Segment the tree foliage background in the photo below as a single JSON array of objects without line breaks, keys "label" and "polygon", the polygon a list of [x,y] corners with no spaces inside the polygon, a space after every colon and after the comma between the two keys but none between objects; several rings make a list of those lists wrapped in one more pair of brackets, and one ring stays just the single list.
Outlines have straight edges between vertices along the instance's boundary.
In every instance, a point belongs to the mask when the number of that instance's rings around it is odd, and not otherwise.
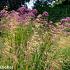
[{"label": "tree foliage background", "polygon": [[[6,6],[7,6],[11,9],[15,9],[19,8],[23,3],[24,6],[25,2],[29,2],[31,0],[0,0],[0,9],[3,9],[5,5]],[[35,8],[37,8],[40,4],[40,7],[48,5],[47,4],[47,2],[52,3],[54,1],[55,1],[55,4],[60,4],[65,1],[67,1],[64,3],[69,2],[69,0],[36,0],[35,4]]]},{"label": "tree foliage background", "polygon": [[[42,12],[47,11],[49,14],[49,19],[55,22],[56,21],[58,21],[62,18],[70,16],[70,11],[69,13],[70,9],[70,1],[68,0],[55,0],[55,2],[53,3],[54,0],[44,0],[46,1],[42,0],[37,0],[34,7],[35,8],[40,12],[38,13],[44,13]],[[49,4],[47,4],[47,1],[49,1]],[[50,3],[51,1],[51,5]]]},{"label": "tree foliage background", "polygon": [[25,2],[29,2],[31,0],[0,0],[0,10],[4,8],[4,6],[9,6],[7,7],[11,10],[19,8],[23,3],[23,6]]}]

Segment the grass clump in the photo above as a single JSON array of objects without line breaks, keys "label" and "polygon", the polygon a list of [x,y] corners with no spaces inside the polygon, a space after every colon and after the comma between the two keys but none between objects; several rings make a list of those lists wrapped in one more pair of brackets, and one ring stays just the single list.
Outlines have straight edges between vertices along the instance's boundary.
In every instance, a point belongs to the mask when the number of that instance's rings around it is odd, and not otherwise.
[{"label": "grass clump", "polygon": [[[69,40],[70,42],[70,36],[63,35],[65,34],[65,33],[59,30],[58,32],[56,28],[56,30],[55,35],[54,32],[51,30],[53,29],[46,26],[41,25],[43,24],[38,25],[38,23],[35,24],[35,21],[33,24],[33,22],[27,25],[22,24],[17,26],[15,27],[17,28],[11,29],[13,28],[9,29],[3,29],[5,30],[1,31],[5,33],[1,36],[0,37],[0,65],[4,66],[6,65],[13,66],[13,69],[16,70],[69,70],[70,68],[70,45]],[[56,27],[52,27],[54,28]],[[54,29],[53,30],[55,31]]]}]

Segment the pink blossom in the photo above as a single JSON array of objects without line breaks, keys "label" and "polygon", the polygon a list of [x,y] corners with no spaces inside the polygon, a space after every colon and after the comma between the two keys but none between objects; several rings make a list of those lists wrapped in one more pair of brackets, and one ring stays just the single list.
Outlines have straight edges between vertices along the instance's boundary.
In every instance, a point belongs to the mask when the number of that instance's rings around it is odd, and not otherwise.
[{"label": "pink blossom", "polygon": [[46,12],[43,12],[42,16],[46,16],[45,17],[49,16],[48,12],[44,11]]},{"label": "pink blossom", "polygon": [[70,17],[66,17],[67,21],[70,22]]},{"label": "pink blossom", "polygon": [[67,23],[67,19],[65,18],[63,19],[61,19],[61,24],[65,23],[66,21]]},{"label": "pink blossom", "polygon": [[8,15],[8,11],[7,11],[3,9],[3,10],[0,11],[0,17],[6,17]]},{"label": "pink blossom", "polygon": [[65,17],[67,18],[61,19],[61,24],[65,23],[66,22],[70,22],[70,17]]},{"label": "pink blossom", "polygon": [[9,12],[9,15],[5,18],[8,18],[10,21],[10,19],[14,19],[18,21],[20,21],[21,17],[20,18],[19,13],[13,10],[13,12],[12,10],[10,14]]},{"label": "pink blossom", "polygon": [[16,10],[21,14],[25,14],[25,13],[27,10],[27,8],[25,7],[21,7],[18,9]]},{"label": "pink blossom", "polygon": [[30,13],[29,11],[28,16],[32,17],[35,17],[35,15],[31,12]]},{"label": "pink blossom", "polygon": [[36,9],[31,10],[32,13],[36,15],[38,12]]}]

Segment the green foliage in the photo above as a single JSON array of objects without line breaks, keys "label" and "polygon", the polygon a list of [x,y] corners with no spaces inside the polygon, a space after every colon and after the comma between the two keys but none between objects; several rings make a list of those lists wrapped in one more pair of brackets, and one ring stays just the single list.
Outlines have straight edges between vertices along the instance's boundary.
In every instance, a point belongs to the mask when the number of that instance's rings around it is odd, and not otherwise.
[{"label": "green foliage", "polygon": [[11,10],[15,10],[19,8],[19,6],[20,8],[22,3],[24,5],[25,2],[29,2],[31,0],[0,0],[0,10],[4,8],[6,6],[8,6],[8,9]]},{"label": "green foliage", "polygon": [[[69,5],[68,1],[66,1],[64,3],[59,3],[59,4],[55,3],[54,7],[51,6],[50,8],[49,5],[47,5],[46,3],[43,3],[39,1],[39,2],[38,1],[35,4],[34,8],[36,8],[38,10],[38,12],[42,14],[44,11],[47,11],[49,13],[49,20],[52,20],[53,22],[59,21],[61,19],[64,17],[70,16],[70,12],[69,11],[70,11],[70,5]],[[58,2],[61,2],[61,0],[58,0]],[[64,0],[62,0],[63,2]],[[65,4],[65,3],[67,3]],[[58,11],[58,12],[57,12]]]},{"label": "green foliage", "polygon": [[66,0],[55,0],[55,3],[58,4],[63,2],[64,1]]},{"label": "green foliage", "polygon": [[69,32],[70,32],[70,28],[65,28],[64,31]]},{"label": "green foliage", "polygon": [[19,46],[19,45],[24,44],[26,44],[29,38],[32,33],[32,28],[30,24],[29,26],[25,27],[20,26],[16,28],[18,29],[15,30],[15,44]]},{"label": "green foliage", "polygon": [[64,60],[64,64],[62,66],[62,70],[69,70],[70,68],[70,60]]}]

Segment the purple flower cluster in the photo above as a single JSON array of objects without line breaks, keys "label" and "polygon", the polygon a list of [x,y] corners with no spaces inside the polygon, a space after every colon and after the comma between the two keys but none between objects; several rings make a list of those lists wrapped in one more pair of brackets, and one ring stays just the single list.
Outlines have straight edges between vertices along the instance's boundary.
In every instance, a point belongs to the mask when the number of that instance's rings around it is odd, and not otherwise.
[{"label": "purple flower cluster", "polygon": [[22,15],[26,13],[27,12],[27,8],[25,7],[19,7],[21,8],[17,9],[17,13],[18,11],[20,15],[21,13]]},{"label": "purple flower cluster", "polygon": [[30,17],[35,17],[35,15],[31,12],[29,12],[28,15]]},{"label": "purple flower cluster", "polygon": [[35,9],[32,10],[27,8],[23,6],[24,7],[19,7],[21,8],[17,9],[17,13],[18,11],[20,15],[22,15],[26,14],[31,13],[35,15],[37,14],[37,10]]},{"label": "purple flower cluster", "polygon": [[27,8],[23,6],[24,7],[20,7],[17,11],[20,18],[21,16],[20,21],[24,21],[28,19],[30,17],[31,19],[31,17],[34,18],[35,18],[37,14],[37,10],[36,9],[32,9],[32,10]]},{"label": "purple flower cluster", "polygon": [[7,11],[3,9],[3,10],[0,11],[0,18],[4,17],[8,15],[8,12]]},{"label": "purple flower cluster", "polygon": [[35,15],[37,15],[38,11],[35,9],[31,10],[31,12]]},{"label": "purple flower cluster", "polygon": [[44,11],[46,12],[43,12],[42,16],[47,17],[49,16],[48,12]]},{"label": "purple flower cluster", "polygon": [[1,10],[0,13],[0,18],[5,17],[9,19],[10,20],[11,19],[15,19],[20,22],[21,22],[25,21],[24,22],[29,20],[27,19],[35,18],[37,14],[37,10],[35,9],[32,10],[27,8],[23,6],[24,7],[19,7],[21,8],[17,9],[17,11],[12,10],[12,11],[9,12],[5,10]]},{"label": "purple flower cluster", "polygon": [[[35,9],[32,10],[27,8],[23,6],[23,7],[18,8],[20,9],[16,9],[18,10],[12,13],[11,12],[11,16],[12,14],[16,16],[16,18],[19,17],[21,17],[17,20],[24,21],[29,20],[27,19],[33,17],[31,18],[35,18],[37,14],[37,10]],[[17,13],[19,14],[16,14]]]},{"label": "purple flower cluster", "polygon": [[[2,10],[0,13],[0,17],[5,16],[7,17],[5,18],[11,19],[15,19],[19,22],[24,22],[32,20],[36,17],[37,17],[37,15],[38,11],[36,9],[32,9],[32,10],[27,8],[23,6],[19,8],[18,7],[17,11],[12,10],[11,12],[5,11],[7,10]],[[48,12],[44,11],[46,12],[43,12],[42,16],[46,18],[48,16]]]},{"label": "purple flower cluster", "polygon": [[70,23],[70,17],[65,18],[68,20],[66,21]]},{"label": "purple flower cluster", "polygon": [[61,19],[61,24],[66,23],[64,22],[70,23],[70,17],[65,17],[67,18]]}]

